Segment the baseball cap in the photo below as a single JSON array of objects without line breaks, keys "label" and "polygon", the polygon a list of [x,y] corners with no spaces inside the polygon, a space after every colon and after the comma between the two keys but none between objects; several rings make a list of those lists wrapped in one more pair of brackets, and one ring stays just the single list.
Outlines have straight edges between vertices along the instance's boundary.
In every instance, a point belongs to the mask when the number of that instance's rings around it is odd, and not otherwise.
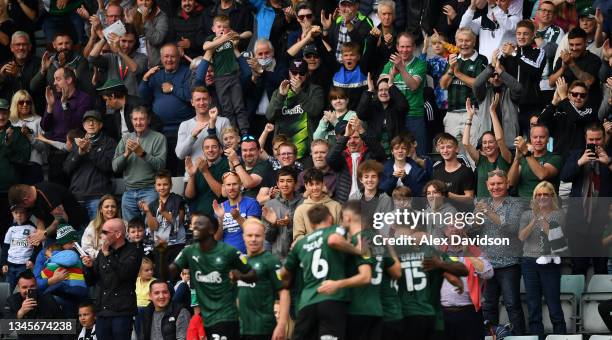
[{"label": "baseball cap", "polygon": [[343,2],[347,2],[353,4],[358,2],[355,0],[339,0],[338,2],[339,4]]},{"label": "baseball cap", "polygon": [[10,110],[10,104],[7,99],[1,98],[0,99],[0,109],[3,110]]},{"label": "baseball cap", "polygon": [[591,18],[595,18],[595,11],[593,7],[589,6],[581,10],[579,14],[579,18],[586,17]]},{"label": "baseball cap", "polygon": [[318,50],[315,44],[309,44],[304,47],[303,54],[304,56],[311,55],[315,54],[313,55],[319,56]]},{"label": "baseball cap", "polygon": [[101,116],[99,112],[95,110],[89,110],[87,111],[86,111],[82,119],[83,122],[89,118],[93,118],[99,121],[100,122],[102,122],[102,120]]},{"label": "baseball cap", "polygon": [[306,62],[300,59],[294,59],[294,60],[290,62],[289,71],[292,73],[296,73],[305,74],[309,71],[308,70]]},{"label": "baseball cap", "polygon": [[76,230],[70,225],[65,223],[61,223],[58,227],[56,234],[56,243],[60,245],[63,245],[77,240],[77,235]]}]

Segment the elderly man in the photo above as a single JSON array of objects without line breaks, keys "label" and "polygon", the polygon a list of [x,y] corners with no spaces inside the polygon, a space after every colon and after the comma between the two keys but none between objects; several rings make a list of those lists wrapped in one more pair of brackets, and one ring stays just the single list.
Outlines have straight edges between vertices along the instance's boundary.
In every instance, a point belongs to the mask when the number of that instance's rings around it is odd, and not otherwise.
[{"label": "elderly man", "polygon": [[[180,64],[180,58],[179,51],[176,45],[170,43],[163,46],[160,50],[162,66],[155,66],[150,69],[144,74],[142,82],[139,87],[139,93],[141,98],[147,103],[152,103],[152,108],[155,113],[159,115],[164,125],[164,134],[168,137],[168,150],[175,150],[177,143],[177,135],[180,123],[193,117],[193,109],[191,105],[191,93],[189,87],[191,74],[188,67]],[[183,172],[183,167],[178,161],[175,153],[171,152],[168,156],[167,168],[175,175]]]},{"label": "elderly man", "polygon": [[[85,112],[92,109],[93,105],[91,97],[79,88],[77,88],[77,78],[74,70],[68,67],[60,67],[55,72],[54,77],[53,90],[49,85],[46,89],[45,94],[45,98],[47,102],[45,114],[43,116],[40,124],[43,130],[47,131],[46,137],[51,140],[65,143],[68,132],[72,129],[77,129],[81,128],[82,118]],[[62,150],[51,148],[48,155],[49,169],[49,180],[67,186],[68,180],[65,174],[62,170],[63,163],[66,158],[66,153]]]},{"label": "elderly man", "polygon": [[161,133],[150,130],[150,119],[148,111],[145,107],[135,107],[131,114],[131,121],[135,132],[123,135],[117,146],[112,164],[115,173],[122,173],[125,181],[126,189],[122,198],[122,215],[124,219],[129,220],[140,215],[139,203],[142,199],[148,204],[158,196],[153,188],[155,173],[165,167],[167,150],[166,138]]},{"label": "elderly man", "polygon": [[176,302],[171,302],[171,297],[168,283],[162,280],[154,280],[149,286],[149,298],[151,302],[144,311],[140,340],[163,339],[185,339],[190,318],[189,311]]},{"label": "elderly man", "polygon": [[[324,182],[327,192],[331,198],[337,199],[335,194],[336,190],[336,185],[337,173],[332,170],[327,162],[326,158],[330,149],[329,143],[325,140],[321,139],[317,139],[312,142],[310,146],[311,155],[313,167],[323,172],[324,176]],[[304,176],[305,170],[298,175],[298,182],[296,187],[300,193],[305,191]]]},{"label": "elderly man", "polygon": [[75,139],[76,144],[70,152],[64,163],[64,170],[70,178],[70,189],[75,195],[80,202],[87,210],[91,221],[95,218],[98,208],[99,198],[103,195],[107,193],[112,186],[111,180],[113,176],[112,164],[116,142],[102,131],[103,123],[102,118],[100,113],[94,110],[86,111],[83,117],[83,128],[86,132],[85,137]]},{"label": "elderly man", "polygon": [[253,122],[250,125],[250,129],[253,134],[259,134],[263,129],[267,121],[265,117],[268,106],[274,92],[278,87],[283,79],[287,78],[287,70],[286,65],[275,58],[275,51],[270,41],[266,39],[260,39],[255,42],[254,51],[254,58],[247,61],[250,68],[250,79],[244,83],[243,89],[245,94],[246,108]]},{"label": "elderly man", "polygon": [[125,225],[122,219],[117,218],[106,221],[102,226],[101,237],[103,241],[101,251],[94,260],[87,256],[83,256],[82,260],[85,267],[85,279],[88,286],[96,286],[96,332],[99,339],[127,340],[131,338],[132,326],[132,319],[137,311],[135,289],[135,285],[142,259],[142,251],[133,243],[127,242]]},{"label": "elderly man", "polygon": [[[13,56],[12,60],[3,65],[0,69],[0,96],[3,98],[11,98],[14,93],[19,90],[25,90],[30,91],[30,81],[39,70],[40,64],[40,59],[30,53],[32,49],[32,45],[29,37],[27,33],[23,31],[16,31],[11,38],[10,48]],[[42,109],[43,100],[39,97],[36,101],[37,109]],[[32,97],[37,98],[37,96]]]}]

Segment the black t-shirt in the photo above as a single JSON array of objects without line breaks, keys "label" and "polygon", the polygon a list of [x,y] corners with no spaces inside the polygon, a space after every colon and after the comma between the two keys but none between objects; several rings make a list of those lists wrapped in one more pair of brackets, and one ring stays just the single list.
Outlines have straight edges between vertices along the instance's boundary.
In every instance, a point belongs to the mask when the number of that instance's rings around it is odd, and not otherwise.
[{"label": "black t-shirt", "polygon": [[75,197],[69,190],[62,186],[54,183],[45,182],[34,185],[37,190],[37,197],[32,211],[35,216],[43,220],[46,226],[50,225],[54,221],[51,211],[60,205],[62,205],[68,217],[68,223],[78,230],[83,228],[88,224],[89,220],[87,212],[83,206],[79,203]]},{"label": "black t-shirt", "polygon": [[[593,76],[595,80],[589,90],[589,99],[591,103],[597,103],[599,106],[600,96],[598,76],[601,64],[601,59],[591,52],[587,50],[583,56],[575,60],[576,65],[581,70]],[[562,74],[568,86],[577,79],[572,70],[568,67]],[[561,68],[562,62],[561,58],[559,58],[556,63],[553,71],[556,72]]]},{"label": "black t-shirt", "polygon": [[[433,179],[438,179],[447,184],[449,192],[459,195],[464,195],[466,190],[475,190],[475,183],[474,174],[472,170],[461,163],[459,168],[453,172],[447,172],[442,161],[434,170]],[[470,209],[469,205],[461,204],[454,202],[451,203],[459,210],[465,211]]]}]

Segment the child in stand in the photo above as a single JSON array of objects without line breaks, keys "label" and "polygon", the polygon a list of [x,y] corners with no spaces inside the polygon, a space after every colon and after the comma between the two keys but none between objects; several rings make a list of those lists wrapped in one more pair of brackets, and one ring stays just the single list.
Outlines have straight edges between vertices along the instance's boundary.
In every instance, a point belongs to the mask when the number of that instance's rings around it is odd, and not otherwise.
[{"label": "child in stand", "polygon": [[78,336],[78,340],[97,340],[95,329],[96,317],[94,304],[90,301],[86,301],[79,305],[78,314],[78,319],[80,324],[82,328]]},{"label": "child in stand", "polygon": [[[437,105],[439,110],[446,111],[448,106],[447,100],[448,98],[448,92],[440,87],[440,80],[447,68],[448,64],[448,50],[444,47],[448,45],[447,40],[444,36],[436,32],[430,37],[426,36],[422,52],[419,58],[427,63],[427,74],[431,76],[433,80],[433,87]],[[427,56],[428,46],[428,40],[431,45],[433,56]]]},{"label": "child in stand", "polygon": [[150,288],[150,284],[156,279],[153,277],[154,265],[153,260],[143,256],[140,269],[136,282],[136,294],[138,313],[136,316],[134,325],[138,339],[140,336],[142,319],[146,309],[150,302],[149,294]]},{"label": "child in stand", "polygon": [[28,242],[28,237],[36,231],[36,228],[30,219],[30,216],[25,208],[18,206],[12,206],[11,210],[13,218],[13,224],[6,233],[3,246],[2,257],[0,261],[2,265],[2,273],[6,276],[10,286],[10,292],[13,291],[16,285],[19,273],[27,269],[31,269],[33,266],[31,259],[35,248]]},{"label": "child in stand", "polygon": [[240,142],[240,137],[238,131],[233,127],[225,127],[221,132],[221,139],[223,146],[223,150],[231,149],[235,150],[239,157],[241,155]]},{"label": "child in stand", "polygon": [[367,90],[367,75],[369,71],[369,55],[372,48],[366,49],[365,54],[361,57],[360,50],[360,45],[356,42],[348,42],[343,44],[341,49],[342,53],[341,55],[342,63],[338,65],[338,70],[333,77],[333,86],[344,89],[348,98],[348,110],[355,110],[363,92]]},{"label": "child in stand", "polygon": [[144,256],[148,257],[153,250],[153,243],[150,239],[145,233],[145,227],[144,223],[141,218],[137,217],[129,221],[127,229],[128,231],[128,240],[132,243],[136,243],[138,248],[142,249]]}]

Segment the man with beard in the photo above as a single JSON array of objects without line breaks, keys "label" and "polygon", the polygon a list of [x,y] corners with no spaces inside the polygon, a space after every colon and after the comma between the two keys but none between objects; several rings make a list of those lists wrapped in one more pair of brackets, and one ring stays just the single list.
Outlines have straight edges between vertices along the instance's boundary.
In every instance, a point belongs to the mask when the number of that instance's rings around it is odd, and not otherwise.
[{"label": "man with beard", "polygon": [[90,219],[94,219],[98,208],[99,198],[103,195],[108,192],[108,188],[112,187],[111,179],[113,175],[112,167],[111,163],[113,158],[116,142],[102,131],[103,124],[101,114],[97,111],[91,110],[86,112],[83,118],[83,128],[86,132],[85,138],[79,138],[75,139],[76,146],[73,147],[64,164],[64,171],[70,178],[70,189],[75,195],[82,205],[87,208]]},{"label": "man with beard", "polygon": [[[66,143],[66,136],[71,129],[80,129],[83,117],[85,112],[93,108],[91,97],[86,93],[77,88],[77,78],[74,70],[68,67],[61,67],[55,70],[54,77],[53,90],[51,86],[47,86],[45,93],[45,98],[47,103],[45,113],[43,116],[40,124],[43,130],[47,131],[45,137],[51,140]],[[51,148],[48,156],[49,168],[49,181],[68,186],[68,180],[63,170],[63,163],[66,158],[66,153],[59,149]]]},{"label": "man with beard", "polygon": [[[40,60],[39,58],[30,54],[32,47],[30,39],[27,33],[22,31],[18,31],[12,34],[10,48],[14,58],[0,68],[0,96],[3,98],[11,98],[14,93],[19,90],[30,90],[30,81],[39,70]],[[36,99],[37,109],[42,109],[42,101]],[[38,98],[34,94],[32,98]]]},{"label": "man with beard", "polygon": [[171,25],[169,25],[169,32],[167,38],[168,41],[176,41],[179,48],[183,50],[184,54],[190,58],[194,58],[203,54],[202,45],[197,45],[197,37],[203,6],[194,0],[183,0],[179,2],[181,6],[171,20]]},{"label": "man with beard", "polygon": [[240,145],[241,150],[242,162],[236,152],[232,149],[226,149],[225,154],[227,157],[230,165],[230,169],[234,170],[239,177],[243,187],[243,194],[249,197],[256,198],[261,187],[271,187],[273,184],[273,171],[270,162],[266,160],[261,160],[261,147],[259,143],[253,136],[246,135],[242,137]]},{"label": "man with beard", "polygon": [[205,215],[212,218],[214,214],[212,207],[214,200],[219,200],[222,192],[221,186],[222,176],[230,169],[227,160],[222,153],[221,144],[216,135],[209,135],[204,138],[202,145],[203,155],[197,158],[190,156],[185,156],[185,168],[188,175],[188,179],[184,193],[185,197],[191,200],[193,209],[200,212]]},{"label": "man with beard", "polygon": [[78,88],[88,91],[92,88],[90,80],[87,60],[80,54],[73,51],[73,41],[69,34],[60,32],[55,35],[52,42],[53,52],[47,51],[43,54],[40,69],[30,81],[30,89],[34,92],[42,93],[45,86],[54,84],[54,74],[59,68],[70,67],[75,73],[79,75],[78,82]]},{"label": "man with beard", "polygon": [[194,211],[191,218],[191,229],[193,233],[194,243],[184,249],[170,266],[170,272],[174,274],[178,270],[189,267],[203,320],[206,320],[205,329],[206,335],[214,339],[223,337],[229,340],[239,340],[239,330],[238,313],[236,303],[236,290],[233,286],[232,282],[242,281],[246,283],[251,283],[257,281],[257,274],[247,263],[247,258],[234,248],[222,242],[218,242],[215,238],[218,226],[207,217]]}]

